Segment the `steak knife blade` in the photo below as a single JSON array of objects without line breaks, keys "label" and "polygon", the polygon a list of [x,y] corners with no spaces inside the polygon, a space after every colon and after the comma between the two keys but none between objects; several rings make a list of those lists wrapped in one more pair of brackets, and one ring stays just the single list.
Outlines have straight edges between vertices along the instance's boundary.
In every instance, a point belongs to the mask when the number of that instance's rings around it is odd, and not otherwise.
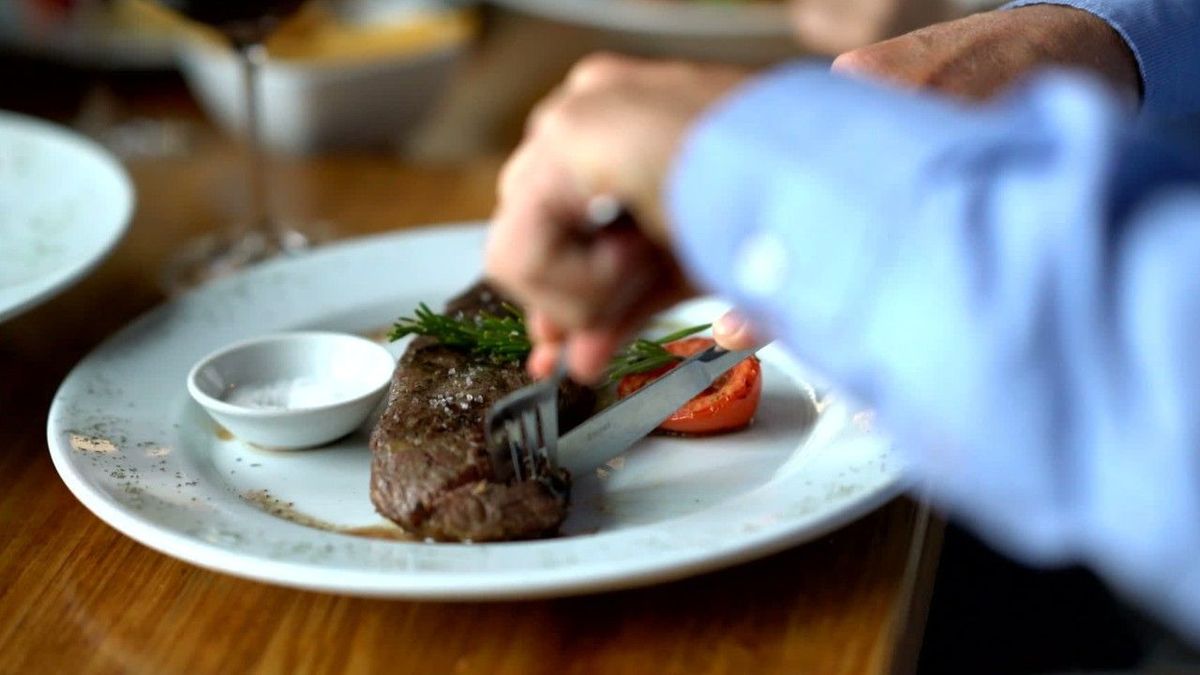
[{"label": "steak knife blade", "polygon": [[687,359],[649,384],[590,418],[558,439],[556,464],[577,476],[592,471],[623,452],[652,431],[689,400],[703,391],[730,368],[756,352],[758,348],[735,351],[728,351],[714,346]]}]

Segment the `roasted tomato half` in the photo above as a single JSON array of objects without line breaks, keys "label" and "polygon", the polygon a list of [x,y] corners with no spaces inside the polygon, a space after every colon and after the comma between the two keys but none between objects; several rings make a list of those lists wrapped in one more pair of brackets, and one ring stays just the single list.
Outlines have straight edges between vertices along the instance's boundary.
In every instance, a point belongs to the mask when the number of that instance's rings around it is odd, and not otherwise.
[{"label": "roasted tomato half", "polygon": [[[666,431],[692,435],[723,433],[743,428],[751,422],[760,401],[762,385],[760,361],[754,357],[749,357],[733,367],[672,415],[659,428]],[[625,376],[618,384],[617,391],[619,397],[626,397],[676,366],[672,365],[657,370]],[[692,337],[665,344],[665,349],[678,356],[687,357],[709,348],[715,343],[709,338]]]}]

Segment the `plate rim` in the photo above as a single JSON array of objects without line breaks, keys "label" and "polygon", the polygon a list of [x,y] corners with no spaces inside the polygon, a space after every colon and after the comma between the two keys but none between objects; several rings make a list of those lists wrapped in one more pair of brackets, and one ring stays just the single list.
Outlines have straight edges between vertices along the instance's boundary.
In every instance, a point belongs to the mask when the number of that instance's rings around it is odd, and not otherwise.
[{"label": "plate rim", "polygon": [[[645,567],[632,573],[619,568],[590,574],[572,572],[569,576],[538,570],[536,575],[506,575],[502,584],[489,577],[465,583],[462,574],[427,574],[407,580],[403,572],[384,573],[337,569],[338,583],[327,582],[325,573],[314,574],[313,565],[255,557],[253,566],[245,565],[246,555],[188,537],[155,524],[139,519],[85,488],[81,480],[61,464],[67,461],[52,449],[52,462],[71,493],[97,518],[137,542],[175,560],[234,577],[301,590],[371,598],[460,602],[529,600],[589,595],[679,580],[753,561],[826,536],[878,509],[904,491],[904,480],[899,476],[815,527],[800,529],[782,527],[743,538],[741,544],[712,555],[690,557],[687,561]],[[382,589],[378,582],[385,575],[390,585]],[[533,542],[507,542],[503,544],[517,546]]]},{"label": "plate rim", "polygon": [[76,265],[48,274],[43,281],[33,280],[22,283],[34,285],[35,291],[9,305],[0,305],[0,322],[13,318],[49,300],[73,286],[107,260],[126,235],[131,225],[137,199],[136,188],[125,166],[108,150],[94,140],[63,126],[37,118],[0,109],[0,125],[10,124],[19,128],[34,129],[37,134],[63,141],[98,160],[116,179],[120,187],[122,207],[103,243]]},{"label": "plate rim", "polygon": [[[901,471],[892,471],[889,480],[882,481],[848,505],[824,517],[819,523],[798,527],[789,521],[739,536],[734,545],[723,546],[713,551],[688,551],[685,555],[648,565],[627,562],[600,570],[581,571],[576,567],[525,574],[507,571],[483,575],[458,572],[407,574],[403,571],[359,570],[272,558],[229,549],[213,542],[199,540],[130,510],[88,485],[62,438],[67,429],[60,422],[62,407],[68,404],[63,391],[92,356],[174,305],[168,301],[145,312],[99,343],[71,369],[56,391],[47,417],[47,442],[53,465],[70,492],[96,517],[131,539],[171,558],[236,577],[298,589],[364,597],[465,602],[548,598],[592,594],[681,579],[757,559],[821,537],[870,513],[903,492],[907,483]],[[358,247],[370,247],[389,240],[485,229],[479,220],[439,224],[353,238],[327,245],[312,255]],[[554,539],[525,542],[504,542],[503,546],[545,546]],[[264,264],[264,268],[287,264],[287,260]],[[429,545],[411,542],[379,542],[383,544]],[[453,546],[483,546],[466,544],[449,544]],[[284,521],[286,526],[303,527]]]}]

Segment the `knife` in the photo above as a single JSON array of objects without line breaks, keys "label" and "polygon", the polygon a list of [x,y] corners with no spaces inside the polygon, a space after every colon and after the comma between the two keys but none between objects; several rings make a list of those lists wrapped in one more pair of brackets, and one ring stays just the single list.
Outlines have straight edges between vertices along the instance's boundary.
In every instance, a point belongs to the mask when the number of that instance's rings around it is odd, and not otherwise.
[{"label": "knife", "polygon": [[738,363],[757,352],[760,347],[744,350],[730,351],[714,346],[686,359],[677,366],[634,393],[621,399],[559,438],[557,446],[556,464],[576,476],[592,471],[620,454],[651,432],[687,402],[710,386],[722,375]]}]

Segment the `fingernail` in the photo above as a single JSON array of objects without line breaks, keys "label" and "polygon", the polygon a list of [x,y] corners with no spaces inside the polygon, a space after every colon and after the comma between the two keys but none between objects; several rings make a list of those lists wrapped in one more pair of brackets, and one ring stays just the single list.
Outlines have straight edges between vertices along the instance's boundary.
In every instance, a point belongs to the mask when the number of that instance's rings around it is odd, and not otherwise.
[{"label": "fingernail", "polygon": [[600,376],[603,372],[603,366],[597,368],[594,359],[585,354],[582,356],[578,350],[570,350],[568,359],[570,371],[573,379],[580,384],[590,385],[598,383]]},{"label": "fingernail", "polygon": [[713,334],[715,339],[722,340],[736,337],[743,331],[747,329],[748,325],[748,321],[739,313],[735,310],[731,310],[719,318],[713,326]]},{"label": "fingernail", "polygon": [[542,343],[534,345],[528,358],[526,366],[528,372],[535,380],[539,380],[543,379],[549,375],[553,369],[558,357],[558,348],[549,344]]}]

